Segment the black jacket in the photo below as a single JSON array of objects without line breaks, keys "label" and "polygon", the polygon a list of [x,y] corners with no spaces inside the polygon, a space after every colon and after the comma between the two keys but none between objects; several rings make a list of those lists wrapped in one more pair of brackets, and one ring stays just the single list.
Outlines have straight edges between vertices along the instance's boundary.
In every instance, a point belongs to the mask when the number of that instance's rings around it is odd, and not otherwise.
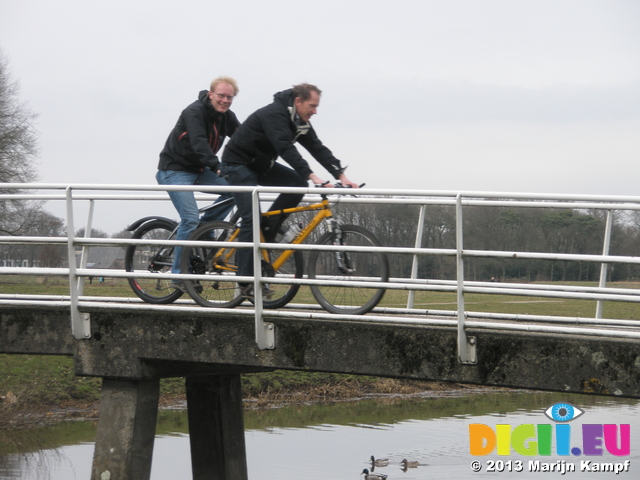
[{"label": "black jacket", "polygon": [[289,89],[275,94],[273,103],[256,111],[246,119],[226,146],[222,158],[223,163],[246,165],[258,172],[265,172],[270,168],[278,157],[282,157],[303,179],[307,179],[312,171],[307,161],[303,159],[294,144],[297,141],[322,165],[337,179],[343,170],[339,161],[328,148],[324,146],[309,123],[302,122],[298,119],[293,106],[293,90]]},{"label": "black jacket", "polygon": [[205,166],[209,166],[215,173],[219,168],[219,163],[216,154],[224,142],[225,137],[231,136],[240,125],[234,113],[230,110],[223,114],[216,111],[212,106],[209,99],[207,90],[203,90],[198,94],[198,99],[183,110],[175,126],[171,132],[160,155],[158,170],[174,170],[198,173],[203,171]]}]

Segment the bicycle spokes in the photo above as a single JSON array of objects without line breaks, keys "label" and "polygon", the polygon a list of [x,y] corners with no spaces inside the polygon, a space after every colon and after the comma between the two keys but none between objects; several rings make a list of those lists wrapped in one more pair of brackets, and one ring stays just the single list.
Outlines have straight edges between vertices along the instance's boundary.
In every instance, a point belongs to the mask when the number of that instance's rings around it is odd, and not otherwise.
[{"label": "bicycle spokes", "polygon": [[164,248],[151,258],[149,262],[148,271],[153,273],[158,272],[164,269],[172,267],[173,261],[173,248]]},{"label": "bicycle spokes", "polygon": [[[173,263],[174,247],[152,243],[132,245],[127,248],[125,256],[125,267],[127,272],[164,273],[171,272]],[[146,302],[154,304],[167,304],[173,302],[182,295],[182,291],[172,288],[169,279],[136,277],[127,279],[136,295]],[[149,240],[172,240],[176,229],[175,222],[159,219],[143,223],[132,235],[132,239]]]}]

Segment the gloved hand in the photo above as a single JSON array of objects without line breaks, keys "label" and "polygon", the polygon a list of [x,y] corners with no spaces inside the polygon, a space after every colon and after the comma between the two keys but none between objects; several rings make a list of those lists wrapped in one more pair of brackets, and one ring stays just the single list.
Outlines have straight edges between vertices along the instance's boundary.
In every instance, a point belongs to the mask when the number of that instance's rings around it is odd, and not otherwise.
[{"label": "gloved hand", "polygon": [[212,171],[217,173],[220,168],[220,164],[219,160],[217,156],[213,156],[205,161],[205,166],[209,167]]}]

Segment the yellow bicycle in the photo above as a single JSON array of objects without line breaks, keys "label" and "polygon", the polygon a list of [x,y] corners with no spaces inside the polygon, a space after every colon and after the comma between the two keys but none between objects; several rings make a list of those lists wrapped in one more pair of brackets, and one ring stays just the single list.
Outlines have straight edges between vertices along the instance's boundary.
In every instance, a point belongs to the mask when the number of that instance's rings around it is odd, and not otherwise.
[{"label": "yellow bicycle", "polygon": [[[327,280],[335,284],[310,285],[313,295],[319,304],[329,312],[339,314],[363,314],[372,310],[382,299],[386,289],[371,284],[364,286],[361,282],[387,282],[389,277],[389,264],[386,254],[376,251],[351,251],[347,249],[340,251],[312,250],[308,256],[308,278]],[[208,276],[207,280],[185,281],[185,287],[192,298],[201,306],[233,308],[241,304],[246,298],[242,296],[238,285],[233,278],[237,273],[236,256],[237,247],[233,246],[239,235],[239,227],[233,223],[223,222],[212,222],[201,226],[193,234],[189,240],[208,241],[212,240],[230,242],[230,246],[192,247],[183,247],[181,270]],[[320,202],[284,210],[262,213],[262,217],[311,211],[316,211],[315,216],[304,226],[290,243],[295,244],[303,243],[322,222],[326,225],[326,232],[320,236],[316,243],[320,245],[337,245],[350,247],[381,246],[373,233],[357,225],[343,225],[333,216],[327,194],[322,194]],[[262,276],[281,279],[302,278],[304,271],[304,256],[301,250],[282,250],[261,248],[262,266]],[[300,284],[270,283],[268,288],[275,292],[263,301],[264,308],[281,308],[291,301],[298,292]],[[261,242],[265,238],[261,231]]]}]

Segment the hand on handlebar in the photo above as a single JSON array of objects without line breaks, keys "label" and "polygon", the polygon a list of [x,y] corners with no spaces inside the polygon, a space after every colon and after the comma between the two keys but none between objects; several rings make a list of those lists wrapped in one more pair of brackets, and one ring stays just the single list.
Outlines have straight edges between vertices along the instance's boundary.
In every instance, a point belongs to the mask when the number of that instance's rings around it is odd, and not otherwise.
[{"label": "hand on handlebar", "polygon": [[309,179],[313,182],[316,187],[335,188],[361,188],[364,184],[359,185],[356,183],[348,179],[344,173],[341,173],[337,182],[333,184],[329,181],[324,181],[314,173],[309,174]]},{"label": "hand on handlebar", "polygon": [[360,188],[365,185],[364,183],[360,184],[355,183],[350,181],[345,183],[346,182],[339,182],[341,181],[337,182],[336,183],[335,187],[338,188],[356,188],[354,189]]},{"label": "hand on handlebar", "polygon": [[340,176],[339,181],[342,185],[343,186],[347,188],[360,188],[361,185],[359,185],[355,183],[348,179],[344,173],[343,172]]},{"label": "hand on handlebar", "polygon": [[332,184],[328,181],[318,184],[314,184],[315,187],[320,188],[326,187],[327,188],[360,188],[364,187],[367,183],[357,184],[351,183],[351,182],[347,185],[343,184],[342,182],[338,181],[334,184]]}]

